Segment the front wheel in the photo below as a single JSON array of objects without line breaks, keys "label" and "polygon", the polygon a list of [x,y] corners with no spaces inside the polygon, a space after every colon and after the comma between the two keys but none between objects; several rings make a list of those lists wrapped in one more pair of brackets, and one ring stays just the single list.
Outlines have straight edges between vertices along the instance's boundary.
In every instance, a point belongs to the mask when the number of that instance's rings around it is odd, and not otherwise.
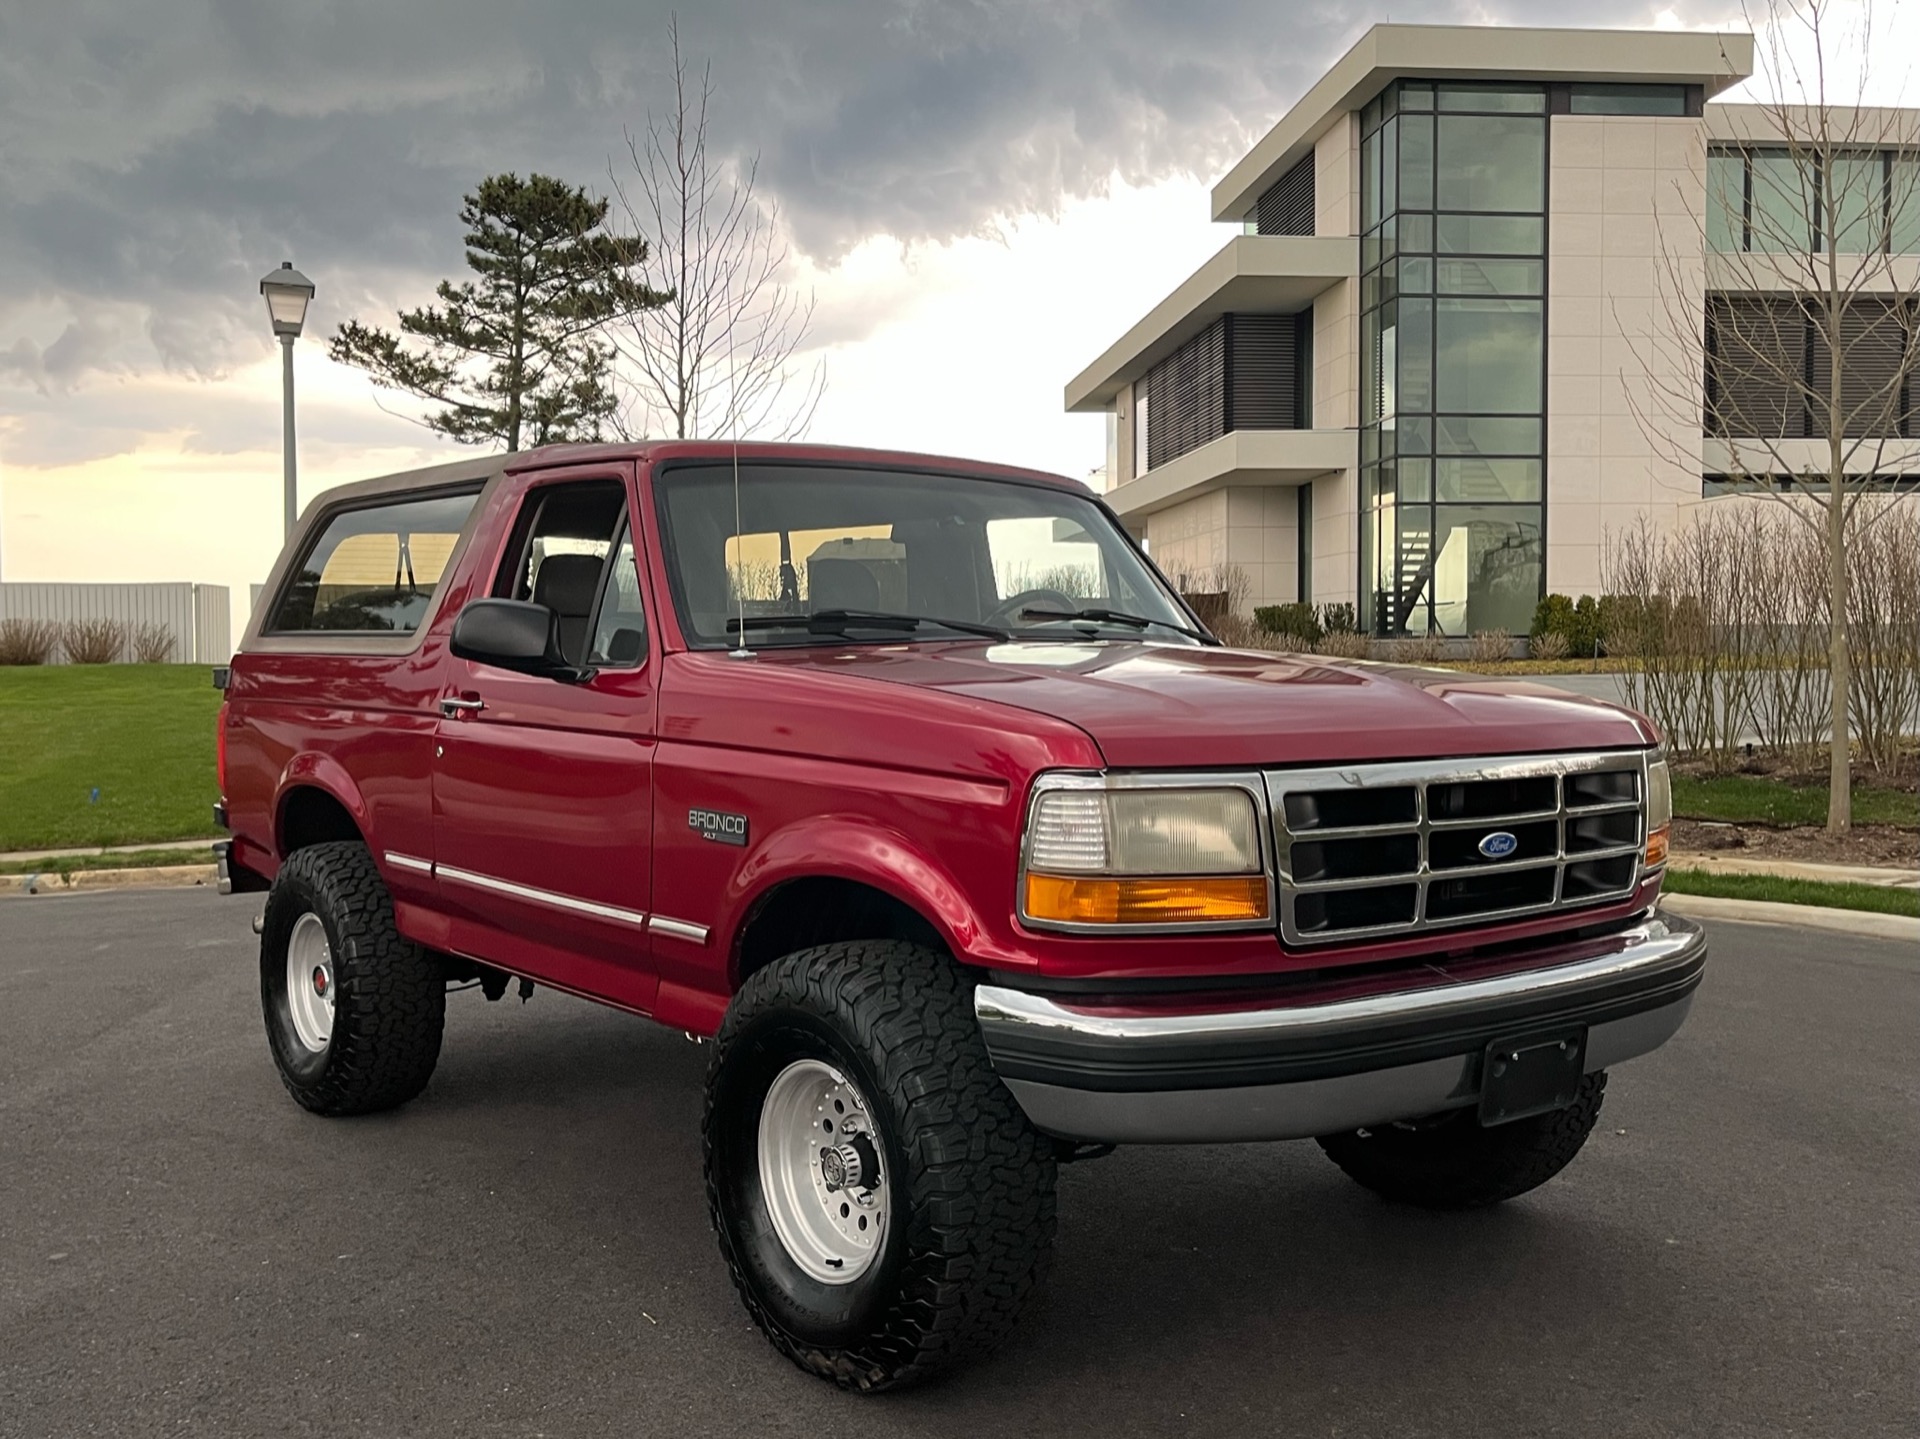
[{"label": "front wheel", "polygon": [[1435,1209],[1465,1209],[1495,1204],[1530,1191],[1557,1175],[1580,1151],[1597,1121],[1607,1080],[1604,1070],[1584,1076],[1573,1101],[1564,1108],[1493,1127],[1483,1127],[1474,1108],[1461,1109],[1424,1119],[1319,1137],[1320,1147],[1350,1178],[1390,1200]]},{"label": "front wheel", "polygon": [[724,1257],[752,1318],[778,1348],[803,1369],[852,1390],[875,1390],[915,1380],[989,1349],[1009,1332],[1045,1272],[1053,1229],[1055,1168],[1051,1143],[1034,1131],[991,1067],[970,1005],[970,987],[945,957],[906,943],[867,940],[799,951],[750,976],[728,1012],[710,1071],[704,1129],[708,1201]]}]

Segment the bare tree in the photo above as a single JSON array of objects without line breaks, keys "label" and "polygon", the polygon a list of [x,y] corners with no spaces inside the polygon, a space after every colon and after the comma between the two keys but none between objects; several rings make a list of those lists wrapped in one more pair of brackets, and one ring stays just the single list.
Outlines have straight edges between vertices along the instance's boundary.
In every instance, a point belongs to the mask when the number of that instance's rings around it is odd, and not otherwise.
[{"label": "bare tree", "polygon": [[784,283],[789,259],[776,202],[762,203],[757,190],[757,155],[738,161],[717,159],[709,148],[708,119],[714,93],[711,61],[694,73],[681,50],[676,17],[669,24],[673,73],[673,106],[664,116],[649,115],[645,136],[625,135],[629,173],[612,172],[613,187],[634,229],[648,235],[651,251],[640,267],[650,285],[673,296],[660,308],[635,313],[616,331],[617,343],[633,374],[632,393],[621,422],[630,435],[663,430],[675,437],[750,436],[797,439],[809,426],[824,387],[824,364],[803,367],[796,358],[809,332],[815,302]]},{"label": "bare tree", "polygon": [[1644,435],[1675,464],[1698,465],[1703,443],[1709,471],[1779,499],[1825,542],[1830,833],[1850,828],[1849,546],[1888,506],[1867,498],[1920,467],[1920,428],[1915,405],[1920,343],[1920,112],[1833,103],[1843,53],[1852,72],[1846,89],[1863,95],[1876,54],[1874,7],[1829,0],[1769,0],[1760,16],[1760,67],[1769,98],[1738,111],[1737,137],[1716,142],[1706,159],[1704,208],[1686,204],[1657,216],[1660,251],[1652,330],[1635,345],[1645,396],[1630,396]]}]

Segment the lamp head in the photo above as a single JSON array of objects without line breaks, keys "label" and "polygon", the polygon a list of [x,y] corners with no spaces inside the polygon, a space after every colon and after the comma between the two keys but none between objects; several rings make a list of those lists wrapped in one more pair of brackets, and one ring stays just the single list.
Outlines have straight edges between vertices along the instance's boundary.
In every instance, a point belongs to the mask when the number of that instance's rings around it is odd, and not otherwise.
[{"label": "lamp head", "polygon": [[315,292],[315,285],[288,262],[284,262],[280,268],[271,272],[260,281],[260,289],[266,300],[275,336],[298,337],[302,331],[308,305]]}]

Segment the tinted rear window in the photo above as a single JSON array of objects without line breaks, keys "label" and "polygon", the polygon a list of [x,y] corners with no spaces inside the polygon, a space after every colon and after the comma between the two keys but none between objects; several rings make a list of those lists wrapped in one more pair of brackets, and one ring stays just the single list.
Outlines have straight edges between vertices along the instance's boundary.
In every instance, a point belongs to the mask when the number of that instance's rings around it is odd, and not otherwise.
[{"label": "tinted rear window", "polygon": [[478,488],[355,508],[335,514],[321,528],[277,602],[267,632],[344,632],[410,634],[417,630],[444,575],[449,558],[478,496]]}]

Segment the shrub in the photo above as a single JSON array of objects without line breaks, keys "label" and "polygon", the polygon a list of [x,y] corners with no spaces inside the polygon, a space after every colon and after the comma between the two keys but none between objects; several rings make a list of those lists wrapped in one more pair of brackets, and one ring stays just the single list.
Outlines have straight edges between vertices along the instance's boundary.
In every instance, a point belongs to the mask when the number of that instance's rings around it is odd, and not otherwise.
[{"label": "shrub", "polygon": [[1315,653],[1330,657],[1365,659],[1373,655],[1374,643],[1371,637],[1348,630],[1330,629],[1314,647]]},{"label": "shrub", "polygon": [[125,627],[117,621],[105,619],[88,619],[68,622],[61,631],[61,643],[70,662],[83,665],[98,665],[111,663],[119,659],[126,645],[127,635]]},{"label": "shrub", "polygon": [[1257,607],[1253,612],[1254,621],[1265,634],[1271,637],[1293,642],[1290,647],[1309,651],[1325,632],[1315,616],[1314,606],[1306,603],[1292,603],[1281,605]]},{"label": "shrub", "polygon": [[1471,657],[1477,663],[1495,663],[1510,659],[1512,654],[1512,638],[1505,631],[1479,631],[1472,636],[1470,649]]},{"label": "shrub", "polygon": [[1566,644],[1565,655],[1590,659],[1600,653],[1603,639],[1603,622],[1601,606],[1591,595],[1582,595],[1577,602],[1562,594],[1548,594],[1537,605],[1529,635],[1536,648],[1542,637],[1551,634],[1560,636]]},{"label": "shrub", "polygon": [[1319,622],[1325,634],[1357,634],[1357,619],[1355,606],[1350,603],[1328,603],[1320,607]]},{"label": "shrub", "polygon": [[135,662],[143,664],[157,664],[171,662],[175,649],[175,640],[171,626],[157,622],[147,622],[134,627],[129,634],[128,647]]},{"label": "shrub", "polygon": [[1569,652],[1569,644],[1564,634],[1553,629],[1530,637],[1530,656],[1535,659],[1548,660],[1558,660],[1566,658]]},{"label": "shrub", "polygon": [[44,665],[52,659],[60,642],[60,628],[51,621],[14,618],[0,622],[0,665],[16,666],[27,665]]},{"label": "shrub", "polygon": [[1235,648],[1257,648],[1261,638],[1261,633],[1254,622],[1241,615],[1228,613],[1208,621],[1209,631],[1224,645]]},{"label": "shrub", "polygon": [[1441,663],[1450,657],[1449,648],[1444,637],[1436,633],[1423,636],[1412,636],[1386,641],[1383,646],[1387,657],[1398,662],[1411,665],[1431,665]]}]

